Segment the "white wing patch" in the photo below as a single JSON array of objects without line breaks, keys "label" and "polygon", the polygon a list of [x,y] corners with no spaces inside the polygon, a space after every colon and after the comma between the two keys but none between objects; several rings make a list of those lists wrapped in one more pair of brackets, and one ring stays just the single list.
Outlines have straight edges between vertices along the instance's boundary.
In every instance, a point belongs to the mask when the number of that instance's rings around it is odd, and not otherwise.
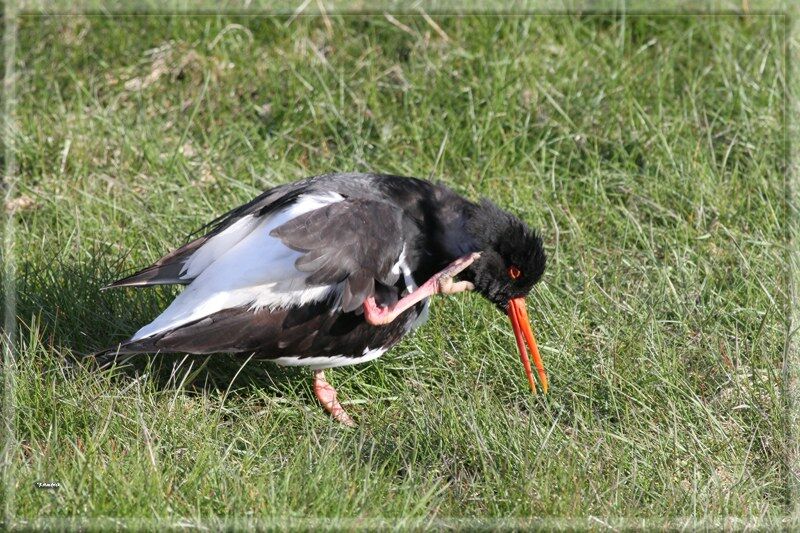
[{"label": "white wing patch", "polygon": [[193,278],[197,276],[211,264],[218,259],[252,232],[262,222],[252,215],[248,215],[237,221],[220,233],[207,241],[196,251],[192,255],[184,265],[180,278]]},{"label": "white wing patch", "polygon": [[360,356],[352,357],[339,355],[331,356],[308,357],[286,356],[273,359],[274,362],[282,366],[307,366],[314,370],[326,369],[357,364],[373,360],[383,355],[390,348],[386,347],[371,349],[366,347]]},{"label": "white wing patch", "polygon": [[199,319],[225,309],[246,306],[253,308],[267,307],[271,309],[293,305],[299,305],[335,296],[340,284],[308,287],[304,283],[308,274],[296,270],[295,262],[302,254],[287,247],[279,240],[268,235],[273,229],[302,214],[342,200],[342,196],[334,192],[323,195],[304,195],[289,207],[261,220],[251,216],[245,217],[211,239],[195,252],[186,264],[185,275],[195,278],[162,314],[135,334],[131,340],[142,339]]}]

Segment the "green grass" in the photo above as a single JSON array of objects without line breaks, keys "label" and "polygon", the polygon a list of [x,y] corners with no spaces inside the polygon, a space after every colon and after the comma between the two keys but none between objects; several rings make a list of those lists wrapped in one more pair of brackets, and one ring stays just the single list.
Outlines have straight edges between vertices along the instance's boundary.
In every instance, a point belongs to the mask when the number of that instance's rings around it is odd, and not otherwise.
[{"label": "green grass", "polygon": [[[416,517],[420,519],[518,517],[776,517],[786,513],[789,497],[781,371],[786,333],[786,222],[783,19],[778,17],[580,16],[434,17],[441,33],[419,16],[397,16],[404,28],[377,16],[298,17],[162,16],[23,17],[18,48],[19,195],[31,200],[16,212],[19,342],[14,394],[16,439],[12,485],[16,518],[67,517]],[[314,399],[308,373],[249,362],[227,356],[142,358],[133,369],[100,373],[70,357],[111,345],[151,320],[175,293],[170,289],[99,292],[100,286],[180,245],[190,231],[270,186],[333,170],[378,171],[437,178],[472,198],[487,196],[542,230],[550,258],[547,273],[528,303],[552,385],[548,397],[529,394],[506,318],[474,294],[436,300],[428,324],[376,362],[328,373],[360,425],[351,431],[329,421]],[[61,482],[57,493],[32,489],[40,479]]]}]

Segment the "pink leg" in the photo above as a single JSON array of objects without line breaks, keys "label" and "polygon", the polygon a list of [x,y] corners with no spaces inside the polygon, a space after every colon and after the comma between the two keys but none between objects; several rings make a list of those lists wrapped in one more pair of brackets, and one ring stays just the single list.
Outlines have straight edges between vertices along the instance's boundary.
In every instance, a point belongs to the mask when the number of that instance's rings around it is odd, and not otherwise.
[{"label": "pink leg", "polygon": [[466,281],[454,282],[453,277],[465,269],[480,257],[480,253],[472,253],[457,259],[441,271],[433,276],[422,285],[390,307],[380,307],[376,302],[373,296],[368,297],[364,303],[364,312],[366,321],[372,325],[384,325],[390,323],[403,312],[419,302],[435,294],[451,294],[474,289],[473,284]]},{"label": "pink leg", "polygon": [[316,396],[323,406],[332,416],[337,421],[349,427],[355,427],[355,423],[352,419],[346,412],[337,399],[337,393],[333,386],[326,381],[322,370],[313,370],[314,382],[314,391]]}]

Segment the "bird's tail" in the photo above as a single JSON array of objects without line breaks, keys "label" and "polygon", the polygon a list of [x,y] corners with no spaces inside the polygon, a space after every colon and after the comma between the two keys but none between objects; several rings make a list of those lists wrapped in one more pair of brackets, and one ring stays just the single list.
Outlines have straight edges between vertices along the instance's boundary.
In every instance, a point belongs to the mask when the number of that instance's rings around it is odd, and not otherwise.
[{"label": "bird's tail", "polygon": [[115,346],[104,349],[87,355],[86,357],[94,360],[98,367],[102,369],[110,367],[116,362],[122,360],[126,360],[131,356],[144,353],[155,353],[159,351],[154,345],[154,339],[149,339],[133,340],[129,339]]}]

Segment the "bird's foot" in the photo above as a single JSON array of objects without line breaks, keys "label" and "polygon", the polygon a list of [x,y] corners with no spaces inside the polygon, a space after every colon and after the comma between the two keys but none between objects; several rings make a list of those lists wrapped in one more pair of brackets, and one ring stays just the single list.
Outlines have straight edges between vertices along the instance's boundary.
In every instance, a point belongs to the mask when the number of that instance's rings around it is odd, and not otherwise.
[{"label": "bird's foot", "polygon": [[390,307],[380,307],[372,295],[365,300],[363,307],[366,321],[372,325],[387,325],[403,312],[419,302],[435,294],[443,294],[447,295],[475,289],[473,284],[467,281],[455,282],[453,278],[468,267],[480,257],[480,252],[466,255],[455,260],[441,271],[435,274],[422,285]]},{"label": "bird's foot", "polygon": [[455,282],[453,278],[458,274],[470,266],[473,262],[479,258],[481,254],[478,251],[459,258],[452,262],[444,269],[432,277],[429,281],[433,281],[435,285],[435,293],[443,294],[447,295],[465,291],[473,290],[474,286],[471,282],[465,281]]},{"label": "bird's foot", "polygon": [[328,411],[334,419],[346,426],[354,428],[356,424],[337,400],[337,392],[334,387],[326,381],[322,370],[315,370],[313,383],[315,395],[322,404],[326,411]]}]

